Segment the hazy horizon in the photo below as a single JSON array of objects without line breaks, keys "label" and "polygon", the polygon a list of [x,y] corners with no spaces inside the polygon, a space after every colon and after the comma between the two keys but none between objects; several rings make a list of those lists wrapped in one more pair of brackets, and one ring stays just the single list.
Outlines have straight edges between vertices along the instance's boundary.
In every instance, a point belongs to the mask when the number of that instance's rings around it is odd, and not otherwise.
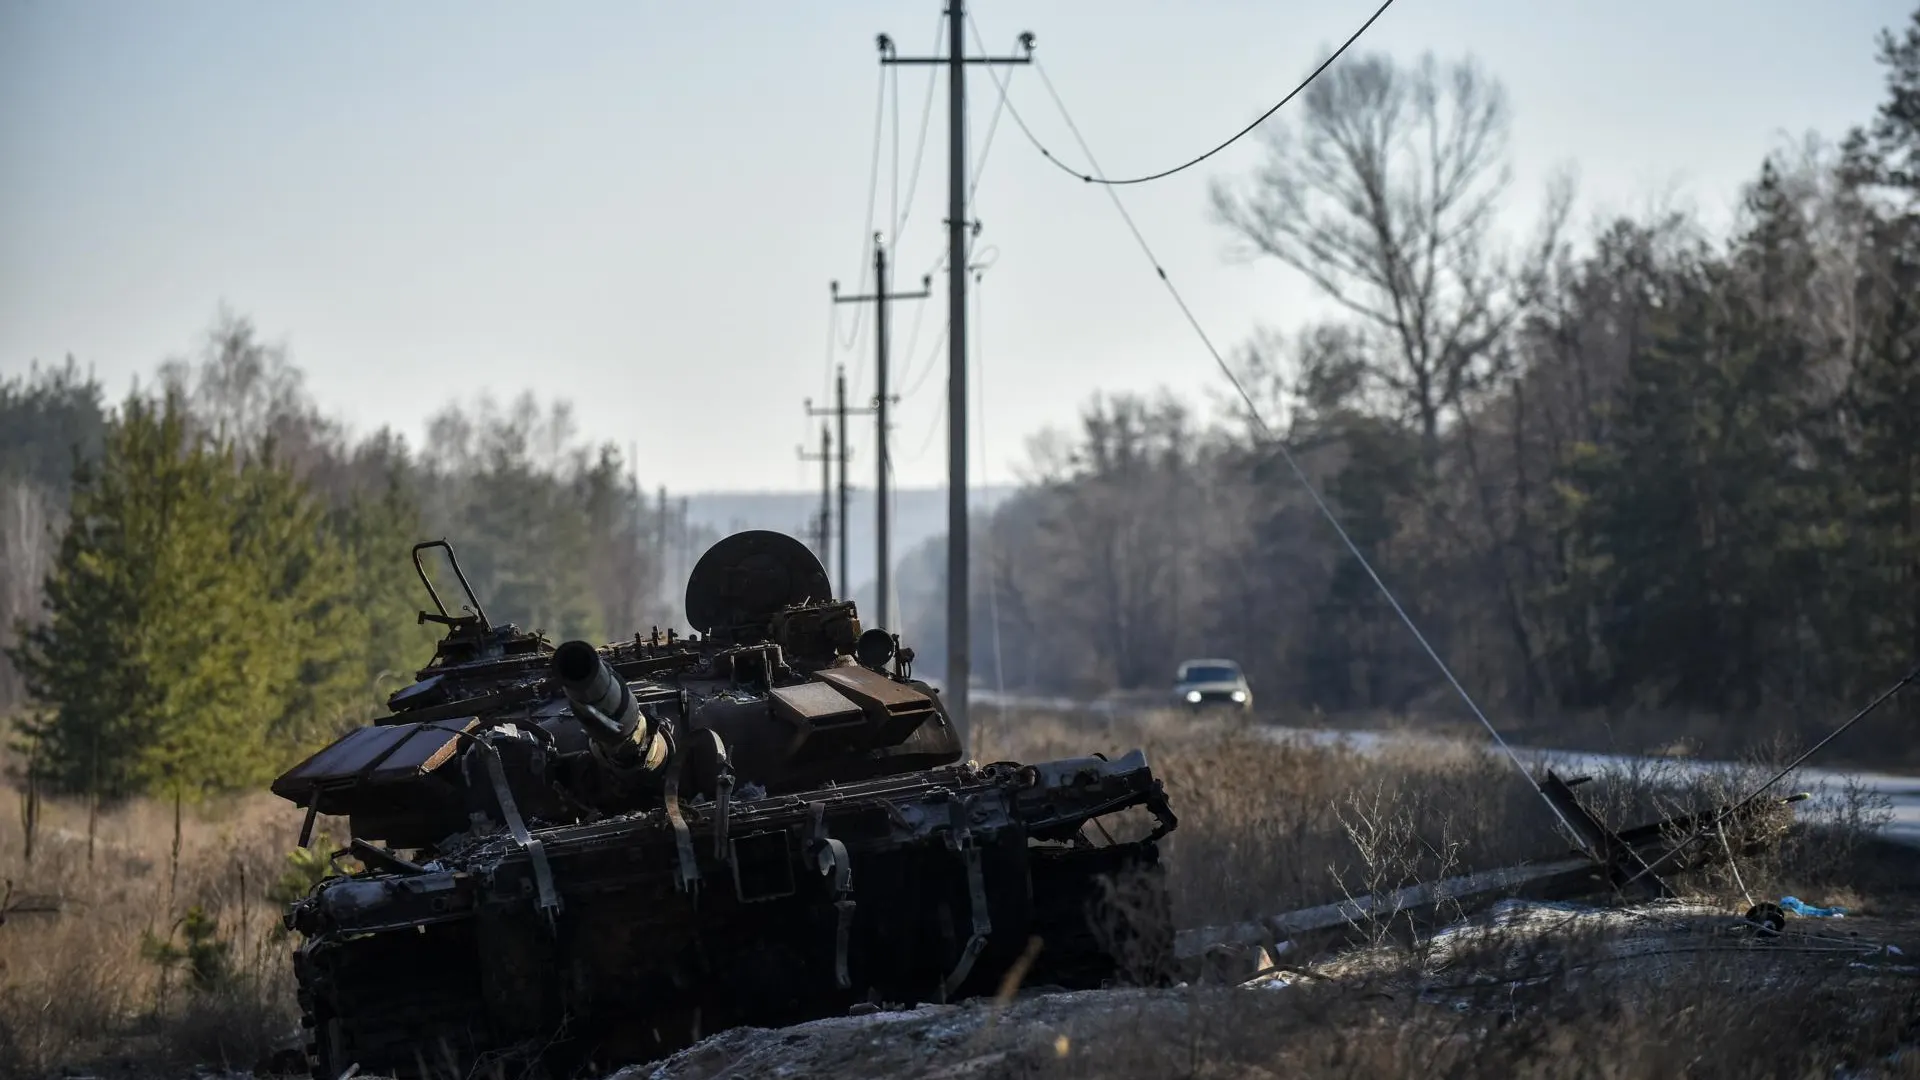
[{"label": "hazy horizon", "polygon": [[[856,402],[872,392],[871,338],[840,309],[841,346],[829,346],[829,280],[861,291],[881,31],[907,56],[934,46],[941,4],[860,2],[809,10],[733,5],[253,5],[207,0],[161,5],[80,5],[0,0],[0,375],[70,355],[99,372],[114,398],[163,358],[189,350],[223,302],[289,347],[321,405],[363,431],[391,425],[418,445],[428,414],[451,400],[532,390],[573,401],[583,435],[650,451],[647,482],[680,491],[808,491],[818,474],[794,449],[818,444],[801,399],[826,403],[834,364],[846,365]],[[1395,5],[1360,42],[1360,50],[1477,56],[1511,94],[1515,183],[1503,228],[1528,229],[1550,171],[1571,163],[1581,175],[1581,218],[1673,197],[1720,225],[1769,150],[1812,131],[1831,138],[1869,117],[1883,92],[1873,35],[1906,15],[1893,0],[1808,7],[1781,2],[1583,7],[1492,0],[1451,6]],[[1102,195],[1045,163],[1003,115],[979,176],[980,262],[992,262],[977,293],[974,482],[1011,483],[1030,434],[1066,423],[1093,391],[1171,389],[1195,400],[1223,386]],[[1098,7],[974,5],[987,47],[1004,54],[1024,29],[1102,165],[1116,175],[1160,169],[1211,146],[1266,108],[1373,11],[1373,0],[1329,4],[1129,3]],[[1121,193],[1212,336],[1233,347],[1263,327],[1293,330],[1326,309],[1295,275],[1268,264],[1237,264],[1205,208],[1208,181],[1250,173],[1265,151],[1249,138],[1196,169]],[[910,185],[929,69],[898,68],[899,152],[881,150],[872,229],[890,234],[896,191],[904,223],[895,287],[910,289],[941,254],[945,191],[944,75],[938,76],[917,184]],[[943,278],[929,300],[895,307],[896,478],[904,487],[945,481]],[[1040,137],[1072,162],[1082,158],[1035,76],[1016,70],[1011,99]],[[968,77],[976,164],[995,114],[994,84],[976,67]],[[871,462],[871,423],[858,423],[854,469]]]}]

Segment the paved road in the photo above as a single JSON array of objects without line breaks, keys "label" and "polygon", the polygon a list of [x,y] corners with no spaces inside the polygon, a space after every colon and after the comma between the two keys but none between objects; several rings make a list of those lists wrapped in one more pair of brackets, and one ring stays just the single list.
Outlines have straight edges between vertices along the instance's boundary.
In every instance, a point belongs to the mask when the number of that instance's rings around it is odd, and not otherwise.
[{"label": "paved road", "polygon": [[[1920,777],[1859,771],[1805,767],[1794,780],[1796,789],[1813,792],[1816,799],[1836,798],[1850,782],[1884,797],[1893,815],[1882,835],[1920,848]],[[1563,775],[1584,775],[1654,766],[1688,773],[1719,772],[1735,767],[1723,762],[1667,758],[1647,758],[1532,747],[1515,748],[1516,754],[1531,768],[1550,766]],[[1146,712],[1156,707],[1135,697],[1086,700],[996,694],[976,689],[969,701],[977,706],[1040,709],[1106,715]],[[1343,743],[1363,751],[1391,744],[1431,743],[1455,746],[1458,741],[1398,732],[1339,731],[1327,729],[1263,727],[1259,730],[1276,739],[1301,739],[1328,744]],[[1487,751],[1497,752],[1491,741],[1487,740]],[[1782,787],[1780,794],[1792,793]]]}]

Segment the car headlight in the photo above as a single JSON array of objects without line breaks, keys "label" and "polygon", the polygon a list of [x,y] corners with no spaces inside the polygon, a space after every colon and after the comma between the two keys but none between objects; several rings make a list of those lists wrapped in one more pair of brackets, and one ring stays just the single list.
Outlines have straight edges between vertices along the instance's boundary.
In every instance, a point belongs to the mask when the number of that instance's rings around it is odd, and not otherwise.
[{"label": "car headlight", "polygon": [[1245,690],[1236,690],[1231,693],[1231,700],[1236,703],[1245,703],[1248,695]]},{"label": "car headlight", "polygon": [[1189,690],[1185,696],[1186,702],[1198,704],[1202,699],[1202,694],[1197,690]]}]

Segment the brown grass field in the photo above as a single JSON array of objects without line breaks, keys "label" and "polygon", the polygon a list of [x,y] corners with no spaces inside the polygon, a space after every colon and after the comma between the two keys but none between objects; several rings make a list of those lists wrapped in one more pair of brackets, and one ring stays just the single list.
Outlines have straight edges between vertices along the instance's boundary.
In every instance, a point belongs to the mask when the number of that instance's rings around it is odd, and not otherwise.
[{"label": "brown grass field", "polygon": [[[772,1045],[793,1076],[1217,1077],[1438,1075],[1571,1077],[1920,1075],[1915,1045],[1920,982],[1897,966],[1821,963],[1762,965],[1708,951],[1653,980],[1570,980],[1565,956],[1518,991],[1510,979],[1497,1008],[1440,1006],[1406,988],[1419,951],[1381,942],[1395,960],[1364,980],[1313,979],[1280,991],[1211,987],[1012,999],[892,1015],[883,1026],[830,1022],[791,1033],[726,1032],[657,1069],[628,1070],[627,1077],[753,1076]],[[23,831],[23,793],[10,787],[0,825],[0,874],[11,890],[0,932],[0,1076],[179,1076],[250,1069],[298,1035],[277,897],[307,880],[289,857],[300,814],[266,794],[181,810],[147,801],[102,810],[90,845],[86,805],[44,801],[30,861]],[[1212,925],[1561,851],[1539,798],[1504,764],[1463,743],[1457,752],[1371,755],[1279,743],[1223,723],[1173,716],[1113,723],[1045,714],[1000,715],[984,708],[976,741],[979,760],[1030,760],[1145,747],[1182,821],[1164,848],[1181,926]],[[1737,915],[1747,895],[1847,905],[1849,919],[1821,927],[1855,942],[1875,935],[1919,956],[1920,857],[1866,837],[1875,807],[1856,795],[1837,811],[1807,815],[1782,844],[1731,873],[1685,884]],[[1601,777],[1581,791],[1616,825],[1745,790],[1758,770],[1676,787],[1655,768],[1637,777]],[[1470,957],[1446,977],[1468,980]]]}]

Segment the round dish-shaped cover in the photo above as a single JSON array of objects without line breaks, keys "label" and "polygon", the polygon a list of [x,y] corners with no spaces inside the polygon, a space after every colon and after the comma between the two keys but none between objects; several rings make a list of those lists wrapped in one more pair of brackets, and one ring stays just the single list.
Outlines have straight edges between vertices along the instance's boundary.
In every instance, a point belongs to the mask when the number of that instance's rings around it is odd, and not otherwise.
[{"label": "round dish-shaped cover", "polygon": [[767,529],[736,533],[721,540],[701,556],[689,576],[684,605],[693,629],[701,632],[754,622],[791,605],[832,600],[831,584],[824,568],[812,551],[794,537]]}]

